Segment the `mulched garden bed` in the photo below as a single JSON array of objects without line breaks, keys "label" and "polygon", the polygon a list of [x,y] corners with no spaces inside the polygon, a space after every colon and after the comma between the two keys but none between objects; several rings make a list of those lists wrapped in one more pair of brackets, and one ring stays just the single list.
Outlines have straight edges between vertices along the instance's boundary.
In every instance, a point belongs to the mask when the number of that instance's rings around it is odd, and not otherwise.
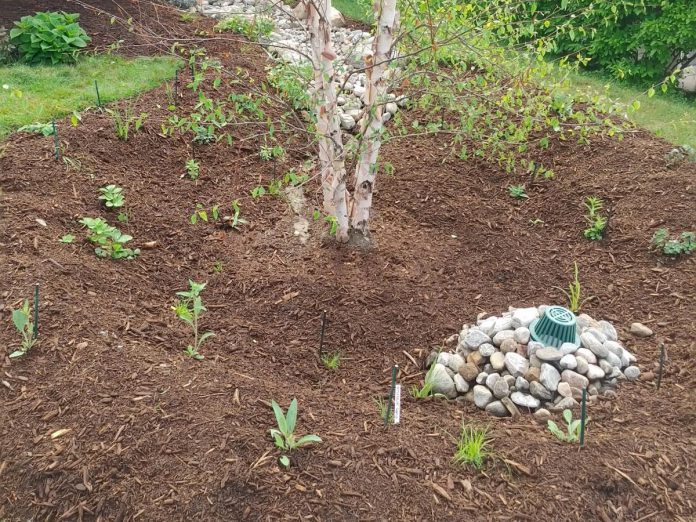
[{"label": "mulched garden bed", "polygon": [[[506,195],[510,177],[490,163],[456,160],[437,136],[391,143],[382,150],[396,171],[378,179],[373,232],[378,247],[370,253],[337,247],[322,240],[323,223],[312,223],[310,241],[303,246],[293,234],[293,213],[283,200],[267,196],[252,202],[249,190],[272,179],[271,167],[258,156],[261,139],[195,149],[184,139],[159,137],[156,122],[166,116],[165,88],[140,96],[133,108],[149,112],[152,123],[125,143],[116,139],[108,115],[89,111],[78,128],[60,124],[63,153],[75,162],[70,166],[54,159],[52,139],[24,134],[9,137],[0,159],[0,344],[9,350],[18,343],[9,315],[41,283],[41,341],[26,358],[0,363],[0,518],[7,520],[252,520],[285,519],[346,520],[694,520],[696,480],[696,318],[695,259],[671,261],[648,250],[655,228],[692,229],[696,220],[696,171],[693,164],[667,170],[663,158],[670,145],[639,131],[622,140],[595,140],[590,146],[554,143],[545,160],[557,173],[554,181],[528,185],[529,200],[519,202]],[[392,364],[399,363],[405,388],[424,377],[419,364],[434,346],[482,312],[499,313],[509,307],[562,301],[574,261],[578,261],[587,314],[612,321],[644,371],[640,382],[621,384],[616,399],[602,399],[591,406],[586,448],[560,443],[531,416],[494,420],[471,404],[404,397],[402,423],[384,432],[373,398],[387,393]],[[98,188],[108,182],[124,186],[130,220],[121,230],[133,236],[135,247],[157,242],[132,262],[97,259],[76,220],[106,214],[97,203]],[[300,401],[298,432],[320,434],[324,443],[296,452],[291,470],[280,471],[268,430],[274,426],[271,398],[286,406],[294,396]],[[189,278],[205,282],[203,328],[217,333],[203,348],[205,361],[194,361],[181,354],[190,338],[170,309]],[[491,426],[495,458],[481,473],[451,463],[461,421]],[[242,197],[242,216],[250,222],[236,233],[187,221],[196,204],[228,203]],[[103,18],[68,1],[51,0],[40,8],[82,12],[82,23],[100,45],[126,37],[124,48],[133,49],[139,36],[111,28]],[[261,80],[264,56],[254,46],[225,42],[208,43],[209,53]],[[610,213],[607,238],[599,243],[584,240],[583,197],[602,196]],[[162,5],[144,22],[154,33],[189,35],[207,25],[181,24],[178,15]],[[325,348],[343,353],[339,372],[327,372],[316,359],[321,311],[329,313]],[[295,167],[309,153],[301,137],[287,137],[284,169]],[[660,340],[667,345],[666,372],[659,393],[652,378]],[[203,171],[198,183],[182,178],[184,161],[194,152]],[[2,9],[0,24],[32,11],[31,2]],[[632,339],[627,326],[636,320],[651,327],[655,337]],[[119,2],[134,14],[156,10],[147,2]],[[311,183],[306,193],[310,205],[320,205],[320,188]],[[66,232],[81,238],[72,245],[57,241]],[[50,435],[61,428],[71,430],[55,440]],[[108,11],[113,2],[89,2]]]}]

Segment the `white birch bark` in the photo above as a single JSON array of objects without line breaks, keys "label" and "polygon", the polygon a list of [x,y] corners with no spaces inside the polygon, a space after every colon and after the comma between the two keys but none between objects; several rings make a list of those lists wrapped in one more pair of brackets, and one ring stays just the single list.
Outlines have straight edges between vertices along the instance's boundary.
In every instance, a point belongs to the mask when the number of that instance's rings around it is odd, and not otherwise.
[{"label": "white birch bark", "polygon": [[365,57],[367,81],[367,87],[365,95],[366,115],[363,125],[363,140],[355,173],[355,187],[350,211],[351,229],[365,236],[369,235],[369,220],[377,168],[377,161],[381,144],[384,106],[386,99],[387,89],[384,74],[392,57],[392,48],[394,37],[398,28],[398,13],[396,9],[396,0],[375,0],[375,17],[378,21],[372,52]]},{"label": "white birch bark", "polygon": [[310,43],[312,51],[315,87],[315,106],[317,121],[317,130],[319,146],[319,156],[325,212],[335,217],[337,226],[336,237],[339,242],[347,242],[349,228],[348,207],[348,194],[346,188],[346,174],[344,158],[343,139],[337,105],[337,89],[333,64],[336,55],[332,48],[329,15],[331,8],[331,0],[306,0],[307,16],[307,25],[310,35]]}]

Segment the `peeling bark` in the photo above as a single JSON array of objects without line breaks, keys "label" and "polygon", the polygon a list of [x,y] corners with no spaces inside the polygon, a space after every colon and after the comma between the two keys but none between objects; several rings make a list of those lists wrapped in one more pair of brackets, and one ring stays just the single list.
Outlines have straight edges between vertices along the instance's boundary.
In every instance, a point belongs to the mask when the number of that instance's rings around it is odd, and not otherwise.
[{"label": "peeling bark", "polygon": [[306,0],[307,16],[306,21],[310,36],[310,43],[312,50],[315,87],[315,102],[320,165],[324,203],[324,209],[327,214],[335,216],[337,227],[336,237],[339,242],[348,242],[349,221],[348,214],[348,194],[346,188],[346,172],[344,159],[343,140],[337,106],[337,89],[333,64],[336,55],[332,48],[329,14],[331,10],[331,0]]},{"label": "peeling bark", "polygon": [[355,187],[350,211],[351,229],[365,236],[369,236],[369,220],[377,168],[377,161],[382,139],[384,106],[386,102],[387,87],[385,80],[385,72],[392,56],[394,36],[398,28],[398,13],[396,9],[396,0],[379,0],[375,2],[375,17],[378,21],[372,52],[365,56],[367,83],[365,98],[367,110],[362,130],[363,138],[355,174]]}]

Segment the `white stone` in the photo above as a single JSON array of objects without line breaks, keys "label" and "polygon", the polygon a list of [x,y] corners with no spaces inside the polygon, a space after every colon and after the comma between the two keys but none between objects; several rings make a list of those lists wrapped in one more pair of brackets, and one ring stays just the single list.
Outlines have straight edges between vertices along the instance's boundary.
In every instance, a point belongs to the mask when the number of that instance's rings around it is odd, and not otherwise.
[{"label": "white stone", "polygon": [[514,335],[513,337],[515,341],[521,344],[527,344],[530,340],[530,330],[526,327],[519,327],[514,330]]},{"label": "white stone", "polygon": [[585,359],[588,363],[593,364],[597,364],[597,358],[593,352],[586,348],[580,348],[575,352],[576,357],[581,357]]},{"label": "white stone", "polygon": [[504,359],[506,368],[514,377],[521,376],[525,374],[529,367],[529,361],[522,356],[514,352],[510,352],[506,354]]},{"label": "white stone", "polygon": [[474,402],[477,407],[482,409],[486,407],[493,399],[493,395],[491,391],[485,386],[481,385],[477,385],[473,387],[474,397]]},{"label": "white stone", "polygon": [[557,390],[558,384],[560,382],[561,376],[556,368],[549,364],[545,363],[541,365],[539,377],[539,382],[548,390],[553,392]]},{"label": "white stone", "polygon": [[498,347],[501,346],[502,342],[507,339],[514,339],[514,330],[501,330],[494,335],[493,340],[493,344]]},{"label": "white stone", "polygon": [[528,327],[533,321],[539,317],[539,310],[535,307],[530,307],[528,308],[521,308],[513,310],[512,319],[512,324],[516,327]]},{"label": "white stone", "polygon": [[490,357],[490,363],[494,370],[499,371],[505,369],[505,355],[501,352],[494,352]]},{"label": "white stone", "polygon": [[539,400],[531,395],[517,391],[512,393],[510,397],[516,405],[534,409],[538,408],[541,404]]},{"label": "white stone", "polygon": [[463,394],[469,391],[469,385],[460,374],[456,374],[453,379],[454,381],[455,387],[457,392]]},{"label": "white stone", "polygon": [[575,356],[571,354],[568,354],[563,356],[559,362],[559,364],[562,369],[566,369],[575,370],[577,367],[577,360]]}]

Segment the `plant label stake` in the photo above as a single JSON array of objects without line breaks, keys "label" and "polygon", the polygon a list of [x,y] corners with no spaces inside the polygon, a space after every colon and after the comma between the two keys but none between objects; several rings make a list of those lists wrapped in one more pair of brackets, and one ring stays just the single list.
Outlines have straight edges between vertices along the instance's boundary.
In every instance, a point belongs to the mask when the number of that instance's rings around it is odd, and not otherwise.
[{"label": "plant label stake", "polygon": [[96,93],[97,101],[97,105],[101,110],[102,105],[97,81],[95,78],[94,83]]},{"label": "plant label stake", "polygon": [[55,159],[60,159],[60,147],[57,129],[57,128],[55,120],[54,118],[52,121],[53,132],[54,138],[54,149]]},{"label": "plant label stake", "polygon": [[33,310],[34,314],[33,335],[33,339],[37,340],[38,336],[39,312],[39,284],[35,284],[34,293],[34,308]]},{"label": "plant label stake", "polygon": [[319,357],[321,358],[323,351],[324,339],[326,323],[326,310],[322,310],[321,323],[320,339],[319,350]]},{"label": "plant label stake", "polygon": [[398,370],[398,364],[395,364],[392,370],[391,389],[390,387],[389,401],[386,408],[385,417],[384,424],[385,422],[385,429],[388,425],[389,417],[392,410],[392,406],[394,399],[396,381],[396,377]]},{"label": "plant label stake", "polygon": [[394,424],[400,424],[401,400],[401,384],[396,384],[394,391],[394,413],[393,420]]},{"label": "plant label stake", "polygon": [[658,371],[657,386],[657,390],[659,391],[661,384],[662,377],[665,357],[665,348],[664,343],[661,343],[660,348],[659,366]]},{"label": "plant label stake", "polygon": [[582,388],[581,412],[581,420],[580,443],[580,447],[584,447],[585,432],[586,418],[586,400],[587,392],[586,388]]}]

